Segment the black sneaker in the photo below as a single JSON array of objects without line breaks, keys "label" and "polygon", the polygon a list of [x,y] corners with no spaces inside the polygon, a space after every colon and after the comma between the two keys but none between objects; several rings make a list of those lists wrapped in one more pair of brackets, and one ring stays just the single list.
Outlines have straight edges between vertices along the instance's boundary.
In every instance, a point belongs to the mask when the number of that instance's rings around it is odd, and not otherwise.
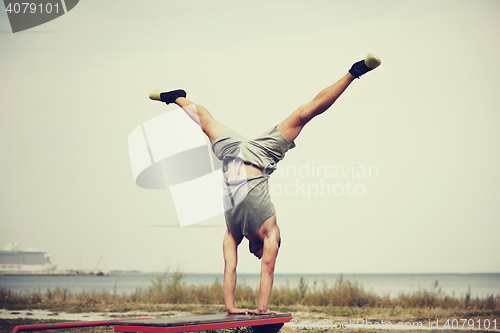
[{"label": "black sneaker", "polygon": [[366,58],[365,59],[355,63],[351,68],[349,71],[354,77],[358,78],[362,75],[372,70],[377,67],[381,64],[381,62],[379,58],[372,54],[368,54]]},{"label": "black sneaker", "polygon": [[185,91],[183,90],[177,90],[166,92],[162,90],[155,90],[148,95],[150,99],[159,101],[164,102],[167,104],[174,103],[176,99],[180,97],[184,97],[184,99],[187,95]]}]

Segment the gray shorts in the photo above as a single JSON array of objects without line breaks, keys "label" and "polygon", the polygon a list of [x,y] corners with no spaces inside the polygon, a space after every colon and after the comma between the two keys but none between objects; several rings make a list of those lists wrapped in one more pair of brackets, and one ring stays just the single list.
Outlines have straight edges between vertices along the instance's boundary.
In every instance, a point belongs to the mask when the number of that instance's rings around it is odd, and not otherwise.
[{"label": "gray shorts", "polygon": [[[254,140],[250,140],[231,129],[225,131],[213,142],[212,147],[214,153],[218,159],[223,161],[223,171],[225,175],[223,182],[224,206],[226,220],[233,235],[239,238],[249,234],[256,236],[263,223],[269,218],[275,214],[275,209],[270,197],[268,181],[270,175],[276,168],[278,162],[282,160],[288,150],[295,147],[295,143],[286,141],[275,126]],[[229,163],[233,163],[237,159],[247,164],[251,164],[265,171],[264,173],[244,179],[229,181],[225,172]]]},{"label": "gray shorts", "polygon": [[281,134],[275,126],[265,132],[254,140],[250,140],[232,129],[229,129],[222,133],[212,144],[212,149],[217,158],[222,161],[224,165],[239,157],[244,163],[253,165],[261,169],[270,174],[276,169],[277,163],[283,159],[287,151],[295,147],[294,142],[288,142]]}]

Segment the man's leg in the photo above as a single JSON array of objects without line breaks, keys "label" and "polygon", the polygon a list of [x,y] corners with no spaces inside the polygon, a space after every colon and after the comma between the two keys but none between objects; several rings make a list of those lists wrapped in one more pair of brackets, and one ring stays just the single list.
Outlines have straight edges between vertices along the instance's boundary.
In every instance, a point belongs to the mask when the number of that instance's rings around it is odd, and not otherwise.
[{"label": "man's leg", "polygon": [[285,139],[290,142],[293,142],[299,134],[302,129],[311,119],[327,110],[340,96],[347,88],[355,78],[365,74],[380,65],[380,60],[376,57],[370,54],[365,59],[358,62],[353,65],[347,74],[334,84],[321,91],[312,101],[300,107],[287,118],[277,126],[278,129]]},{"label": "man's leg", "polygon": [[207,109],[188,100],[184,97],[180,97],[175,100],[175,104],[179,106],[185,111],[187,115],[197,123],[208,137],[211,143],[212,143],[225,131],[230,128],[223,125],[214,119]]},{"label": "man's leg", "polygon": [[209,138],[210,142],[213,143],[222,133],[229,128],[214,120],[210,113],[205,108],[186,99],[186,92],[183,90],[166,91],[156,90],[149,94],[150,99],[167,103],[165,104],[175,103],[185,111],[189,117],[199,125],[203,131]]},{"label": "man's leg", "polygon": [[345,90],[355,78],[355,77],[348,73],[346,75],[334,84],[321,91],[312,101],[301,106],[276,127],[287,141],[293,142],[299,134],[302,129],[311,119],[327,110]]}]

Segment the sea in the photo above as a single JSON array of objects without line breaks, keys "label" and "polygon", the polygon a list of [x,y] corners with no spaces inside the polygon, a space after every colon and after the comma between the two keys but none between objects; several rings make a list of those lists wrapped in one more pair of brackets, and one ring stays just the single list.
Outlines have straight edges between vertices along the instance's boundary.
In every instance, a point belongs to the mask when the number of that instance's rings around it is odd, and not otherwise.
[{"label": "sea", "polygon": [[[410,293],[426,290],[430,291],[435,290],[447,295],[457,297],[463,297],[469,292],[473,298],[477,297],[482,298],[500,295],[500,273],[474,273],[470,274],[343,274],[341,279],[361,284],[366,291],[370,291],[382,296],[396,297],[401,293]],[[0,276],[0,288],[4,288],[19,292],[44,292],[58,288],[73,292],[90,291],[106,291],[110,293],[131,294],[139,288],[145,291],[151,287],[153,279],[162,273],[124,272],[118,272],[113,275],[99,276]],[[293,288],[298,286],[301,278],[307,283],[308,288],[320,288],[325,283],[332,287],[339,278],[341,274],[275,274],[274,287],[284,287],[288,285]],[[223,274],[185,274],[182,280],[185,285],[211,285],[217,278],[222,284]],[[238,274],[238,284],[245,284],[255,289],[259,287],[260,274]]]}]

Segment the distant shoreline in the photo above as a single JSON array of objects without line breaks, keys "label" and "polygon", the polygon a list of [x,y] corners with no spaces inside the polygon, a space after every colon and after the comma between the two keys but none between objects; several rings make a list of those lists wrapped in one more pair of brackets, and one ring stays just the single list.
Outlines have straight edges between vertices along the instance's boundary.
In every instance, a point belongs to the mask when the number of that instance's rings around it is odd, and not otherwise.
[{"label": "distant shoreline", "polygon": [[[494,274],[500,274],[500,272],[471,272],[467,273],[451,272],[446,273],[346,273],[276,273],[277,275],[316,276],[338,275],[342,274],[346,276],[355,276],[372,275],[376,276],[385,275],[391,276],[402,275],[471,275]],[[84,275],[96,275],[96,271],[86,270],[55,270],[51,271],[0,271],[0,275],[13,276],[27,276],[31,275],[36,276],[61,276]],[[124,270],[114,270],[110,271],[97,271],[102,273],[105,275],[132,274],[162,274],[162,271],[151,271],[153,272],[133,270],[128,271]],[[187,275],[222,275],[222,273],[202,273],[197,272],[193,273],[183,273]],[[255,275],[258,273],[237,273],[241,275]]]},{"label": "distant shoreline", "polygon": [[101,271],[84,271],[62,270],[55,270],[53,271],[6,271],[0,272],[0,276],[90,276],[95,275],[93,276],[108,275],[117,275],[113,272],[108,273],[104,273]]},{"label": "distant shoreline", "polygon": [[[401,293],[412,293],[424,290],[432,291],[453,297],[464,297],[467,293],[474,297],[488,297],[492,295],[500,295],[500,273],[435,274],[292,274],[276,273],[274,277],[274,288],[297,288],[301,280],[306,288],[319,290],[325,287],[332,288],[341,275],[344,281],[350,281],[358,284],[366,290],[381,296],[397,297]],[[88,271],[51,271],[32,274],[25,272],[19,272],[0,275],[0,286],[15,292],[25,291],[40,292],[53,291],[58,288],[76,293],[93,290],[101,292],[134,294],[138,289],[147,290],[152,286],[152,281],[159,276],[171,273],[150,273],[135,271],[119,271],[105,272],[101,275]],[[210,286],[216,281],[222,282],[224,274],[201,274],[181,272],[182,277],[181,281],[185,287],[194,286]],[[260,274],[256,273],[252,274],[238,273],[238,286],[255,289],[259,287]]]}]

